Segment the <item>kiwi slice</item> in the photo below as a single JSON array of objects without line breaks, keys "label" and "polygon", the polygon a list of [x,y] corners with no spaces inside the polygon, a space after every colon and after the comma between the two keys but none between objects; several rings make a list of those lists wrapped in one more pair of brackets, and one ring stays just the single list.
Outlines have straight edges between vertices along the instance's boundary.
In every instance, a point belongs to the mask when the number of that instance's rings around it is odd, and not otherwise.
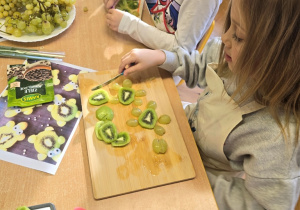
[{"label": "kiwi slice", "polygon": [[105,122],[103,125],[101,125],[98,131],[100,135],[101,139],[103,139],[104,142],[109,143],[110,143],[116,140],[117,138],[117,129],[114,123],[110,121]]},{"label": "kiwi slice", "polygon": [[138,120],[139,124],[144,128],[151,129],[153,129],[155,125],[158,118],[156,113],[154,109],[148,108],[149,109],[145,109],[139,117]]},{"label": "kiwi slice", "polygon": [[117,135],[117,139],[115,141],[111,142],[111,145],[115,147],[121,147],[126,145],[129,144],[130,140],[130,136],[128,132],[121,132]]},{"label": "kiwi slice", "polygon": [[108,102],[109,100],[109,96],[107,92],[108,91],[102,90],[104,89],[100,89],[96,91],[89,97],[89,103],[92,105],[100,105]]},{"label": "kiwi slice", "polygon": [[123,104],[123,105],[127,105],[131,104],[134,100],[135,96],[135,90],[131,88],[125,87],[123,87],[119,89],[119,95],[118,93],[119,102]]},{"label": "kiwi slice", "polygon": [[99,133],[100,127],[106,122],[102,121],[98,121],[95,126],[95,130],[94,128],[96,136],[98,140],[103,140],[100,135]]},{"label": "kiwi slice", "polygon": [[101,107],[97,109],[96,114],[97,119],[101,121],[112,121],[114,117],[114,113],[112,109],[109,107],[104,105],[102,106]]}]

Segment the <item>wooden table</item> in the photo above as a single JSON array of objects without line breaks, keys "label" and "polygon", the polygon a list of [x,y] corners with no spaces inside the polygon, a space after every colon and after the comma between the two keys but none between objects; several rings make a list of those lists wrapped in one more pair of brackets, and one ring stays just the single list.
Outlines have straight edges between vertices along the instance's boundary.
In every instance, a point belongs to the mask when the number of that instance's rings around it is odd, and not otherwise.
[{"label": "wooden table", "polygon": [[[88,210],[103,209],[120,209],[124,210],[131,209],[206,209],[218,209],[209,183],[197,148],[182,108],[177,90],[169,74],[160,70],[167,93],[172,98],[171,103],[182,133],[196,172],[196,178],[191,180],[163,186],[101,200],[97,200],[93,198],[84,131],[83,120],[81,120],[78,128],[55,175],[52,175],[6,162],[0,160],[0,210],[12,210],[19,206],[24,205],[28,206],[51,202],[55,205],[58,210],[71,210],[77,207],[82,207]],[[49,50],[66,52],[65,62],[84,67],[97,70],[103,70],[116,69],[119,65],[121,57],[131,49],[144,46],[128,37],[112,31],[106,26],[104,5],[101,0],[77,0],[76,5],[77,12],[75,21],[67,31],[52,39],[35,43],[20,43],[8,41],[2,42],[1,45]],[[6,73],[6,65],[20,63],[23,61],[16,59],[0,58],[0,91],[7,86]],[[143,20],[149,21],[149,16],[144,8]],[[83,12],[84,5],[88,7],[89,11]]]}]

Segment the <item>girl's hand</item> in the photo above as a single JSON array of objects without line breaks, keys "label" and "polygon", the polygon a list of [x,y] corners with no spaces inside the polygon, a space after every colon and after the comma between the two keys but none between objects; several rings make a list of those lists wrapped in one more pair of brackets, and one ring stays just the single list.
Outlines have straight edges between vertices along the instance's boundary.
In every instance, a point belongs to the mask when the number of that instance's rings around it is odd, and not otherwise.
[{"label": "girl's hand", "polygon": [[123,16],[123,12],[121,10],[115,9],[109,9],[107,14],[106,15],[106,20],[108,27],[114,31],[118,31],[118,28],[120,23]]},{"label": "girl's hand", "polygon": [[120,74],[123,70],[124,71],[124,75],[127,75],[133,72],[138,71],[142,71],[147,69],[151,67],[158,66],[164,63],[165,59],[165,54],[164,52],[160,50],[140,49],[134,49],[122,57],[120,67],[119,65],[119,70]]},{"label": "girl's hand", "polygon": [[105,9],[108,10],[112,8],[114,8],[114,7],[118,2],[120,0],[103,0],[104,6],[105,4]]}]

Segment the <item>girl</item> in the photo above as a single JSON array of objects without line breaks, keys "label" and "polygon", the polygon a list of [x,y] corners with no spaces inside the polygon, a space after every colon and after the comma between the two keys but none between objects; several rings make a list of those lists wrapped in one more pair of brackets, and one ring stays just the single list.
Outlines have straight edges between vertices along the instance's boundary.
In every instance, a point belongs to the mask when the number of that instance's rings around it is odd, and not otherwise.
[{"label": "girl", "polygon": [[[222,0],[157,0],[157,4],[150,10],[156,14],[153,17],[157,27],[154,27],[142,21],[133,15],[116,9],[110,9],[116,4],[117,0],[103,0],[105,5],[108,10],[107,16],[107,24],[111,29],[120,33],[127,34],[139,42],[152,49],[160,49],[171,50],[175,47],[179,46],[190,52],[196,49],[197,45],[208,29],[217,13]],[[161,10],[163,12],[157,12]]]},{"label": "girl", "polygon": [[[229,9],[225,25],[225,33],[222,37],[222,45],[219,39],[209,42],[201,55],[196,52],[189,54],[186,50],[179,47],[173,52],[158,50],[134,49],[123,57],[120,66],[120,72],[127,64],[134,63],[136,64],[126,69],[124,75],[137,71],[141,71],[155,65],[183,78],[189,86],[193,87],[197,84],[206,88],[199,98],[197,103],[189,105],[185,110],[196,141],[210,182],[218,205],[220,209],[294,209],[299,198],[300,188],[300,148],[299,135],[300,113],[300,37],[299,33],[300,21],[300,0],[232,0]],[[220,52],[219,64],[208,64],[217,60],[217,53]]]}]

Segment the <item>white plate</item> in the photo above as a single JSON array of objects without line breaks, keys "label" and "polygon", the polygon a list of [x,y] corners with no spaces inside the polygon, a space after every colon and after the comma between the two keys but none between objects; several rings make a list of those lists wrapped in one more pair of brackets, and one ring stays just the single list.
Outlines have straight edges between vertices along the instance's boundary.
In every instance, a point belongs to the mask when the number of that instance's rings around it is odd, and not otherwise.
[{"label": "white plate", "polygon": [[[45,40],[56,36],[60,34],[70,27],[74,20],[76,15],[76,9],[74,5],[71,11],[69,13],[69,19],[67,22],[67,27],[65,28],[58,27],[49,35],[41,35],[29,34],[25,34],[20,37],[16,37],[12,35],[10,35],[0,32],[0,36],[8,40],[20,42],[36,42]],[[6,21],[3,19],[0,20],[1,25]],[[6,27],[4,26],[0,28],[2,29],[1,30],[5,31]]]}]

